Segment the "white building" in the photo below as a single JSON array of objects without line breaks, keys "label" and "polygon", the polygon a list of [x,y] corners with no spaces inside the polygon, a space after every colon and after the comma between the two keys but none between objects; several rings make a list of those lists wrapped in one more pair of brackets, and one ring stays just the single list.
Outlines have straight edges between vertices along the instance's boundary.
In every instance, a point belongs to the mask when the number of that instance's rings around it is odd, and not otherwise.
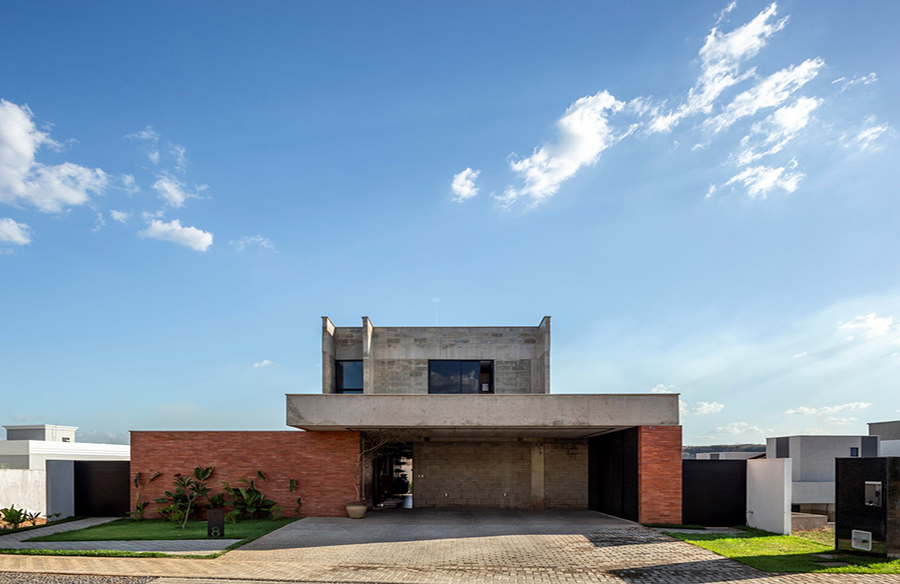
[{"label": "white building", "polygon": [[7,439],[0,442],[0,469],[17,469],[44,470],[46,460],[114,460],[127,461],[130,457],[130,449],[129,445],[113,444],[79,443],[75,438],[76,427],[53,425],[16,425],[3,427],[7,430]]},{"label": "white building", "polygon": [[824,514],[832,518],[835,510],[835,458],[854,457],[875,457],[879,455],[878,436],[803,435],[771,438],[767,438],[766,458],[792,458],[792,510],[798,512]]}]

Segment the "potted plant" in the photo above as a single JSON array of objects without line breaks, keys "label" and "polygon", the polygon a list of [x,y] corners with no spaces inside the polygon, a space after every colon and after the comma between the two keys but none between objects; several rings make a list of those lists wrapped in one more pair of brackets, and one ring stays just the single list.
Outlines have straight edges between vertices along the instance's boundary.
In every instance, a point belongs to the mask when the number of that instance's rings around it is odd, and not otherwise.
[{"label": "potted plant", "polygon": [[401,441],[398,437],[388,433],[367,433],[361,440],[361,445],[357,461],[354,485],[356,493],[356,500],[346,503],[346,510],[349,517],[355,519],[363,518],[368,510],[369,504],[365,497],[365,472],[366,464],[388,449],[394,443]]}]

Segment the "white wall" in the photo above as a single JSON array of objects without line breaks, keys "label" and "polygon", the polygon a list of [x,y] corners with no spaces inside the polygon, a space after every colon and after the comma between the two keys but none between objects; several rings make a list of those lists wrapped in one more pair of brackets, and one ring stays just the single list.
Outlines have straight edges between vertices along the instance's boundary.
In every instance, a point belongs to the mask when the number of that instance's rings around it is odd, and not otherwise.
[{"label": "white wall", "polygon": [[18,509],[23,509],[44,514],[46,510],[46,472],[42,470],[6,469],[0,471],[0,508],[6,508],[13,504]]},{"label": "white wall", "polygon": [[47,514],[59,513],[59,519],[73,516],[75,512],[74,503],[74,461],[50,460],[46,462],[47,482]]},{"label": "white wall", "polygon": [[791,524],[792,458],[760,459],[747,461],[747,520],[748,526],[780,534],[791,534]]},{"label": "white wall", "polygon": [[879,444],[879,456],[900,456],[900,440],[881,440]]}]

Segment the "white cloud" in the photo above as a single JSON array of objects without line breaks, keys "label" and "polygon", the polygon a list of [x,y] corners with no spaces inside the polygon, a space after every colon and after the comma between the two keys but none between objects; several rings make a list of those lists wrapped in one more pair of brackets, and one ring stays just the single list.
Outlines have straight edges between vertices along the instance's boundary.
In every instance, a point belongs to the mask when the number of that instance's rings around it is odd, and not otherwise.
[{"label": "white cloud", "polygon": [[182,172],[185,171],[187,162],[186,151],[185,147],[178,145],[173,145],[170,150],[170,152],[176,159],[175,163],[176,169]]},{"label": "white cloud", "polygon": [[96,232],[100,231],[102,228],[106,226],[106,221],[104,217],[102,212],[96,213],[94,226],[91,231]]},{"label": "white cloud", "polygon": [[524,186],[520,188],[508,187],[503,195],[495,196],[506,208],[521,198],[530,199],[530,208],[552,196],[559,190],[560,184],[574,175],[582,166],[595,164],[604,150],[616,142],[616,138],[608,120],[608,115],[622,109],[624,104],[605,91],[581,98],[574,102],[557,122],[559,137],[557,143],[545,145],[537,149],[530,157],[510,161],[510,168],[524,180]]},{"label": "white cloud", "polygon": [[885,135],[891,133],[891,127],[888,123],[877,124],[875,116],[868,116],[862,128],[857,131],[846,133],[841,137],[841,142],[845,148],[854,148],[861,152],[869,150],[878,150],[878,145],[874,142]]},{"label": "white cloud", "polygon": [[193,249],[199,251],[206,251],[213,244],[213,236],[210,232],[203,231],[194,227],[183,227],[178,219],[166,223],[158,220],[153,220],[147,228],[137,233],[140,237],[149,238],[176,243]]},{"label": "white cloud", "polygon": [[273,362],[267,359],[262,360],[264,361],[257,362],[253,364],[254,369],[255,368],[261,368],[268,367],[274,364]]},{"label": "white cloud", "polygon": [[803,97],[797,100],[794,104],[780,108],[763,120],[752,125],[750,133],[741,140],[742,151],[737,155],[738,164],[745,165],[751,163],[764,156],[780,152],[789,141],[795,138],[798,134],[808,123],[812,113],[822,102],[823,100]]},{"label": "white cloud", "polygon": [[803,357],[807,355],[809,353],[807,352],[803,352],[795,354],[793,356],[794,360],[795,359]]},{"label": "white cloud", "polygon": [[142,140],[146,140],[155,143],[159,141],[159,135],[149,124],[145,129],[125,136],[127,138]]},{"label": "white cloud", "polygon": [[136,183],[134,176],[129,174],[124,174],[126,175],[122,175],[121,180],[124,190],[130,194],[134,194],[141,191],[140,187]]},{"label": "white cloud", "polygon": [[468,167],[454,176],[451,185],[451,189],[454,193],[453,200],[456,202],[463,202],[477,195],[479,190],[475,185],[475,181],[480,174],[480,170],[474,170]]},{"label": "white cloud", "polygon": [[90,194],[99,194],[106,188],[109,181],[108,175],[100,169],[92,169],[67,162],[57,165],[45,165],[35,160],[37,152],[43,145],[56,149],[60,146],[49,134],[38,130],[33,122],[33,114],[27,106],[20,106],[0,99],[0,202],[15,205],[28,202],[42,212],[55,213],[63,211],[65,207],[86,204],[90,199]]},{"label": "white cloud", "polygon": [[[717,413],[724,409],[724,405],[717,402],[709,402],[701,401],[692,405],[682,400],[679,400],[679,410],[682,415],[703,415]],[[667,394],[680,393],[679,387],[670,384],[670,385],[659,384],[651,389],[651,393],[662,394]]]},{"label": "white cloud", "polygon": [[727,181],[725,186],[742,183],[751,197],[761,196],[765,198],[774,189],[779,188],[789,193],[796,191],[800,181],[805,177],[803,173],[793,171],[796,166],[796,161],[792,161],[787,167],[779,167],[757,166],[747,168]]},{"label": "white cloud", "polygon": [[114,210],[110,210],[109,213],[112,219],[120,223],[124,224],[128,222],[132,216],[131,213]]},{"label": "white cloud", "polygon": [[724,404],[716,402],[698,402],[692,405],[686,402],[680,401],[680,413],[683,415],[703,415],[717,413],[724,409]]},{"label": "white cloud", "polygon": [[175,177],[166,173],[157,176],[157,180],[152,186],[157,192],[158,197],[169,205],[176,208],[182,207],[188,198],[201,198],[200,192],[207,189],[207,185],[201,185],[196,187],[196,191],[192,191],[186,188],[186,185]]},{"label": "white cloud", "polygon": [[9,243],[16,245],[28,245],[31,241],[31,229],[26,223],[19,223],[10,218],[0,218],[0,242]]},{"label": "white cloud", "polygon": [[770,429],[764,429],[758,426],[749,424],[745,422],[735,422],[722,426],[718,426],[713,429],[714,434],[727,434],[731,435],[748,434],[765,434],[773,431]]},{"label": "white cloud", "polygon": [[830,425],[851,425],[857,422],[859,420],[854,417],[847,417],[843,418],[835,417],[831,416],[824,419],[823,422]]},{"label": "white cloud", "polygon": [[[709,114],[716,99],[729,88],[753,75],[753,70],[742,73],[739,68],[743,62],[754,56],[766,45],[768,37],[784,28],[788,20],[787,17],[771,22],[776,13],[776,4],[772,3],[751,21],[728,33],[723,33],[716,28],[712,29],[699,53],[701,60],[701,73],[688,95],[687,101],[675,111],[659,115],[652,120],[648,129],[652,132],[670,132],[683,118],[699,113]],[[717,24],[730,11],[730,7],[720,14]]]},{"label": "white cloud", "polygon": [[274,242],[263,236],[258,234],[253,236],[243,236],[237,240],[228,242],[238,251],[241,252],[249,248],[256,247],[260,249],[275,250]]},{"label": "white cloud", "polygon": [[814,78],[825,63],[821,58],[807,60],[797,66],[791,66],[775,73],[764,79],[752,88],[738,95],[725,109],[721,114],[704,121],[703,126],[715,133],[721,132],[742,118],[754,115],[761,109],[775,107],[783,103],[795,92]]},{"label": "white cloud", "polygon": [[833,406],[826,406],[817,408],[802,406],[787,410],[784,414],[791,415],[833,415],[841,412],[850,411],[858,411],[869,407],[873,404],[866,402],[854,402]]},{"label": "white cloud", "polygon": [[[845,323],[839,323],[838,330],[843,330],[853,332],[857,331],[865,334],[865,338],[873,338],[887,335],[891,332],[893,320],[893,316],[885,317],[878,317],[875,312],[870,314],[857,316]],[[852,335],[849,339],[854,339]]]},{"label": "white cloud", "polygon": [[861,84],[865,85],[869,85],[876,82],[878,79],[876,73],[872,72],[864,76],[855,76],[848,81],[844,76],[833,81],[832,84],[843,83],[838,93],[842,93],[853,86]]}]

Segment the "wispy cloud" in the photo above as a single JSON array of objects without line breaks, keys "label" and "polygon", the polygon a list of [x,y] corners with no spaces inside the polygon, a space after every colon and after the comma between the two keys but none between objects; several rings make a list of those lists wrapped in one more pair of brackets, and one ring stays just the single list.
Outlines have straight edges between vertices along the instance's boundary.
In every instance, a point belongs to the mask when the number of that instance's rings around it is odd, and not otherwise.
[{"label": "wispy cloud", "polygon": [[228,242],[232,246],[239,252],[242,252],[249,249],[255,248],[265,250],[275,251],[275,245],[271,240],[261,235],[257,234],[252,236],[243,236],[236,240]]},{"label": "wispy cloud", "polygon": [[789,165],[780,167],[756,166],[747,168],[725,182],[725,186],[740,184],[744,186],[751,197],[757,197],[766,198],[771,191],[778,188],[790,193],[797,190],[799,182],[804,177],[803,173],[794,170],[798,165],[793,159]]},{"label": "wispy cloud", "polygon": [[274,365],[274,363],[267,359],[265,359],[259,362],[255,362],[253,365],[254,368],[263,368],[268,367]]},{"label": "wispy cloud", "polygon": [[18,245],[26,245],[31,243],[31,229],[27,224],[17,222],[10,218],[0,218],[0,242]]},{"label": "wispy cloud", "polygon": [[524,186],[517,188],[510,186],[502,195],[496,196],[503,206],[508,206],[523,198],[528,201],[529,206],[534,206],[552,196],[559,190],[561,183],[570,178],[583,166],[595,164],[603,151],[617,141],[608,119],[609,114],[620,110],[625,106],[605,90],[592,96],[583,97],[572,103],[556,124],[559,136],[557,142],[537,148],[531,156],[517,160],[510,160],[509,167],[524,180]]},{"label": "wispy cloud", "polygon": [[91,200],[91,195],[103,193],[109,182],[109,175],[99,168],[90,168],[67,162],[56,165],[42,164],[36,160],[37,153],[43,147],[58,149],[61,145],[52,139],[48,133],[38,130],[34,122],[32,111],[26,106],[20,106],[5,100],[0,100],[0,153],[2,160],[0,167],[0,202],[13,205],[28,204],[45,213],[60,213],[67,207],[83,205]]},{"label": "wispy cloud", "polygon": [[[720,412],[724,409],[724,405],[717,402],[710,402],[702,401],[691,404],[679,399],[679,410],[682,415],[703,415],[712,414]],[[651,389],[651,393],[664,394],[680,393],[679,388],[674,385],[669,385],[659,384]]]},{"label": "wispy cloud", "polygon": [[158,220],[152,220],[147,228],[139,232],[138,235],[143,238],[150,238],[174,243],[185,246],[198,251],[206,251],[213,243],[213,234],[194,227],[183,227],[178,219],[166,223]]},{"label": "wispy cloud", "polygon": [[742,165],[750,164],[760,158],[780,152],[787,143],[796,137],[799,133],[809,122],[812,112],[821,104],[822,100],[811,98],[800,98],[794,104],[780,108],[760,122],[754,123],[749,134],[741,140],[741,150],[737,155],[737,162]]},{"label": "wispy cloud", "polygon": [[866,402],[853,402],[834,406],[812,407],[802,406],[787,410],[784,414],[791,415],[832,415],[843,412],[850,411],[858,411],[869,407],[873,404]]},{"label": "wispy cloud", "polygon": [[125,224],[129,221],[131,217],[131,213],[114,210],[110,210],[109,213],[111,218],[116,221],[120,223]]},{"label": "wispy cloud", "polygon": [[158,197],[172,207],[177,208],[183,207],[185,202],[189,198],[202,198],[201,192],[207,189],[208,185],[200,185],[191,190],[180,180],[168,173],[163,173],[157,176],[157,180],[152,186],[157,193]]},{"label": "wispy cloud", "polygon": [[[859,334],[863,334],[865,338],[874,338],[888,335],[892,330],[894,316],[878,317],[875,312],[870,314],[857,316],[847,322],[842,322],[838,324],[838,330],[851,332],[854,335]],[[849,336],[847,340],[853,340],[856,336]]]},{"label": "wispy cloud", "polygon": [[759,426],[744,422],[734,422],[721,426],[717,426],[713,429],[713,433],[721,435],[762,434],[772,433],[772,429],[765,429]]},{"label": "wispy cloud", "polygon": [[477,195],[479,189],[475,186],[475,182],[481,171],[468,168],[454,175],[451,185],[451,189],[453,193],[453,200],[457,202],[463,202]]},{"label": "wispy cloud", "polygon": [[861,127],[849,132],[844,133],[841,138],[841,142],[845,148],[857,150],[861,152],[878,150],[879,146],[876,141],[893,131],[889,124],[885,123],[878,124],[875,116],[868,116]]}]

